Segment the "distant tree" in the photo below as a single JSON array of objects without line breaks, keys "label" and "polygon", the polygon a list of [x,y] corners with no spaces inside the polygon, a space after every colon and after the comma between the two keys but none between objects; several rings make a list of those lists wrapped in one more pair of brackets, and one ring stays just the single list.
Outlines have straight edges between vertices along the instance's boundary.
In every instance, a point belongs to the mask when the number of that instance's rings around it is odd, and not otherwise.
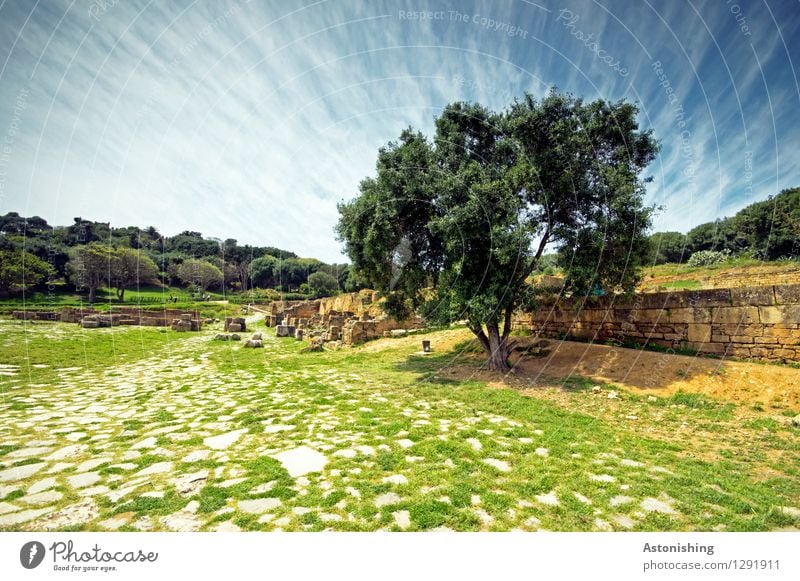
[{"label": "distant tree", "polygon": [[732,227],[744,242],[743,246],[752,251],[754,256],[767,260],[775,260],[779,258],[793,258],[800,257],[800,187],[781,191],[777,196],[771,196],[766,200],[752,204],[739,212],[731,219]]},{"label": "distant tree", "polygon": [[76,246],[70,250],[70,259],[67,265],[68,278],[79,289],[88,289],[89,293],[88,299],[90,303],[95,303],[97,289],[109,280],[115,257],[115,248],[106,245],[94,242],[89,244]]},{"label": "distant tree", "polygon": [[0,250],[0,294],[4,294],[17,292],[27,287],[33,287],[42,283],[55,273],[49,264],[29,252],[13,250]]},{"label": "distant tree", "polygon": [[311,293],[318,297],[329,296],[335,293],[338,289],[338,282],[336,278],[325,272],[319,271],[311,274],[308,278],[308,286]]},{"label": "distant tree", "polygon": [[220,288],[223,282],[223,274],[221,270],[206,260],[188,259],[179,266],[177,272],[179,279],[186,285],[202,291],[211,289]]},{"label": "distant tree", "polygon": [[158,268],[154,262],[145,254],[130,248],[114,248],[109,267],[109,280],[112,288],[115,288],[118,300],[123,303],[125,290],[133,286],[153,283],[157,281]]},{"label": "distant tree", "polygon": [[279,259],[273,256],[266,255],[253,260],[250,265],[250,275],[254,286],[260,288],[274,288],[278,272]]},{"label": "distant tree", "polygon": [[636,105],[598,101],[590,103],[553,92],[540,102],[528,95],[501,113],[494,113],[477,104],[451,103],[436,120],[436,136],[431,144],[423,135],[410,129],[378,151],[377,177],[361,181],[359,197],[339,205],[340,219],[336,229],[357,272],[387,295],[387,310],[401,315],[424,301],[432,285],[442,318],[465,319],[487,355],[490,370],[509,371],[511,315],[527,299],[531,288],[525,283],[549,244],[560,245],[559,262],[565,273],[567,289],[575,293],[590,292],[595,286],[632,292],[649,249],[646,235],[653,209],[643,206],[644,186],[639,174],[657,154],[658,146],[649,131],[638,131]]},{"label": "distant tree", "polygon": [[679,232],[658,232],[653,234],[649,237],[652,253],[650,260],[653,264],[674,263],[681,263],[685,262],[690,254],[688,246],[690,241],[687,236]]}]

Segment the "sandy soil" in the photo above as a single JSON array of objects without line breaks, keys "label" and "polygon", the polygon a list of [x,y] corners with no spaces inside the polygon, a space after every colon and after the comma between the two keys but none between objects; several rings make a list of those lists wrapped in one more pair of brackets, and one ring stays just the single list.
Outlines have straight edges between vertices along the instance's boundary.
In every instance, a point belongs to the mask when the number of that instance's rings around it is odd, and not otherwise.
[{"label": "sandy soil", "polygon": [[[677,392],[698,393],[720,400],[749,405],[759,403],[765,406],[791,409],[800,413],[800,369],[779,365],[773,365],[714,359],[566,341],[550,340],[551,352],[544,356],[535,357],[514,355],[511,361],[515,363],[514,373],[504,380],[509,384],[545,382],[570,376],[580,376],[617,385],[634,393],[667,396]],[[431,340],[434,352],[446,352],[472,336],[466,329],[433,333],[424,337]],[[369,351],[379,351],[420,344],[422,336],[413,336],[399,339],[384,339],[368,343],[362,349]],[[495,382],[499,379],[497,374],[471,369],[451,369],[449,375],[470,377]]]}]

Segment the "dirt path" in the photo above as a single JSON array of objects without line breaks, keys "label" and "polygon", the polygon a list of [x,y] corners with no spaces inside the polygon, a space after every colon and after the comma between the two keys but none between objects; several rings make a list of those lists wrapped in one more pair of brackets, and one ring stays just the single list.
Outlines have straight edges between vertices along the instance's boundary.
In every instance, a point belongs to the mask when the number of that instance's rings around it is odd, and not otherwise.
[{"label": "dirt path", "polygon": [[548,356],[536,358],[526,357],[517,362],[517,370],[527,377],[562,377],[577,375],[617,384],[634,392],[665,396],[681,391],[701,394],[721,400],[747,404],[757,403],[800,411],[800,369],[783,366],[720,360],[591,344],[552,341],[553,350]]}]

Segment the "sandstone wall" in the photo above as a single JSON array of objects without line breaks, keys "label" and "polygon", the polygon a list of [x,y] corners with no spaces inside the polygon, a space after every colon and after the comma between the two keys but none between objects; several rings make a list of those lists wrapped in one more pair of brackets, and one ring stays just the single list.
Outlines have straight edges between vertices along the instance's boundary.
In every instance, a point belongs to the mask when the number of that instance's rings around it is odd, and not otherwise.
[{"label": "sandstone wall", "polygon": [[672,349],[688,349],[730,357],[776,361],[800,361],[800,284],[638,294],[629,300],[607,295],[594,300],[564,299],[550,305],[544,305],[533,313],[518,313],[514,320],[515,327],[528,329],[544,337],[560,337],[567,336],[604,342],[653,344]]}]

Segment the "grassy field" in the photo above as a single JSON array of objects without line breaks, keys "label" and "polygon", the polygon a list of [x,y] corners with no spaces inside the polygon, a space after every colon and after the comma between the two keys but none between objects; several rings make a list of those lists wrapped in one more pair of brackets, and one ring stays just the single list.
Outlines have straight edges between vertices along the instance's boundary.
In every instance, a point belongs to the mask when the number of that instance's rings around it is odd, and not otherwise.
[{"label": "grassy field", "polygon": [[[24,297],[20,294],[0,300],[0,305],[21,308],[26,304],[38,306],[51,306],[56,307],[88,304],[88,293],[77,293],[72,285],[58,284],[50,291],[37,291],[28,293]],[[166,303],[169,297],[177,297],[179,303],[193,302],[195,299],[187,289],[175,287],[164,287],[156,285],[148,285],[137,288],[126,289],[123,305],[134,305],[138,303]],[[102,305],[110,303],[119,304],[115,289],[100,288],[97,292],[96,300],[98,305]],[[221,293],[207,292],[212,300],[219,300],[224,298]]]},{"label": "grassy field", "polygon": [[[277,337],[265,328],[265,349],[244,349],[239,343],[213,342],[214,327],[192,335],[141,327],[86,330],[67,324],[25,324],[0,319],[0,530],[448,530],[465,531],[494,530],[707,530],[762,531],[800,527],[800,432],[783,418],[745,406],[681,392],[668,397],[640,396],[578,377],[539,377],[533,389],[512,389],[479,373],[480,357],[455,348],[468,337],[464,330],[437,331],[426,336],[435,346],[432,356],[418,354],[420,337],[374,342],[358,349],[302,354],[303,343]],[[308,456],[314,466],[305,473],[288,462],[286,453]]]}]

